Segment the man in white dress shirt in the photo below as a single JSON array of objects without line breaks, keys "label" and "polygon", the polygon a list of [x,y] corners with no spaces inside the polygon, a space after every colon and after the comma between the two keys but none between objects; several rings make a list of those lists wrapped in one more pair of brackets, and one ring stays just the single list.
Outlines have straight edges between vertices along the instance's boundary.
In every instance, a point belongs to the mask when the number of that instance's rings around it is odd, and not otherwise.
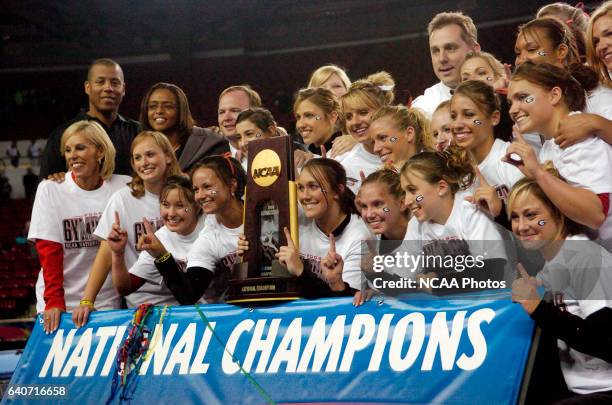
[{"label": "man in white dress shirt", "polygon": [[430,53],[434,72],[440,82],[426,89],[423,95],[416,98],[411,107],[421,108],[430,118],[440,103],[451,98],[451,92],[460,82],[460,68],[463,63],[468,52],[481,50],[477,40],[477,30],[471,18],[459,12],[445,12],[437,14],[430,22],[428,28]]},{"label": "man in white dress shirt", "polygon": [[246,167],[246,161],[244,151],[241,151],[239,146],[240,138],[236,130],[236,120],[240,112],[252,107],[262,107],[260,95],[248,85],[238,85],[229,87],[222,91],[219,97],[218,112],[218,122],[220,132],[228,139],[232,156],[241,162]]}]

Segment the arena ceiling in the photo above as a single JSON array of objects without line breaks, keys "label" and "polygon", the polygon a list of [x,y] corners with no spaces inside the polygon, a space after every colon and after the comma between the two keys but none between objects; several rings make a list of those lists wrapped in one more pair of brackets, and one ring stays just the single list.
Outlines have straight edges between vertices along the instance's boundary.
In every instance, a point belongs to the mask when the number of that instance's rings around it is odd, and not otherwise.
[{"label": "arena ceiling", "polygon": [[324,44],[348,42],[423,33],[428,20],[441,10],[461,10],[472,16],[476,22],[492,23],[511,20],[531,15],[546,1],[532,0],[513,1],[478,0],[440,1],[412,0],[232,0],[62,0],[56,1],[4,0],[0,13],[0,70],[86,64],[92,59],[103,55],[121,59],[140,58],[179,59],[184,56],[201,57],[218,54],[272,52],[295,47],[315,47]]}]

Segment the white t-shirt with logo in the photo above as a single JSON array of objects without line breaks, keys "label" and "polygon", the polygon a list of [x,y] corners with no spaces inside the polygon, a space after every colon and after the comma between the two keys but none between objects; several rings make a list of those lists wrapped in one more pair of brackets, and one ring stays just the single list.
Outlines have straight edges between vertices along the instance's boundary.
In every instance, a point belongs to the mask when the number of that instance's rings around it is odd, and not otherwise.
[{"label": "white t-shirt with logo", "polygon": [[359,143],[348,152],[336,157],[336,160],[345,168],[347,179],[347,186],[356,194],[359,190],[361,186],[361,180],[360,171],[363,171],[366,177],[382,167],[382,162],[378,156],[367,151],[361,143]]},{"label": "white t-shirt with logo", "polygon": [[[553,295],[556,303],[562,303],[567,311],[583,319],[605,307],[612,307],[612,254],[588,239],[585,235],[567,236],[566,241],[558,253],[551,261],[547,262],[542,270],[536,276]],[[559,339],[558,346],[560,351],[561,367],[567,386],[571,391],[581,394],[612,390],[612,364],[602,359],[588,355],[571,348],[563,341]]]},{"label": "white t-shirt with logo", "polygon": [[453,240],[462,240],[467,242],[471,256],[483,256],[485,260],[497,258],[507,260],[507,255],[505,251],[505,244],[503,234],[504,230],[493,222],[488,216],[473,204],[455,197],[451,213],[444,225],[435,223],[431,221],[419,222],[414,216],[409,222],[404,240],[415,242],[406,243],[408,252],[413,255],[418,255],[425,249],[430,242],[440,240],[444,241]]},{"label": "white t-shirt with logo", "polygon": [[446,86],[442,81],[425,90],[423,95],[417,97],[412,103],[411,107],[415,107],[420,109],[425,112],[430,120],[432,116],[439,104],[445,101],[450,100],[452,96],[450,87]]},{"label": "white t-shirt with logo", "polygon": [[[362,280],[361,273],[361,261],[362,255],[361,246],[361,242],[367,240],[373,240],[374,237],[360,217],[353,213],[348,223],[339,237],[336,237],[336,251],[343,259],[344,264],[343,269],[342,278],[351,288],[360,289]],[[323,257],[327,255],[329,248],[329,237],[322,232],[313,219],[303,226],[299,227],[300,241],[299,251],[303,259],[310,261],[314,273],[323,278],[320,267],[320,263]]]},{"label": "white t-shirt with logo", "polygon": [[490,185],[494,187],[497,191],[498,196],[504,200],[516,182],[524,176],[518,168],[501,160],[506,155],[506,151],[510,143],[496,138],[493,145],[486,158],[478,165],[480,171]]},{"label": "white t-shirt with logo", "polygon": [[239,235],[243,233],[243,225],[236,228],[229,228],[218,222],[215,215],[208,215],[206,219],[204,227],[193,244],[187,256],[187,267],[203,267],[213,272],[213,279],[210,286],[206,292],[205,296],[208,302],[217,302],[222,296],[232,272],[234,264],[240,262],[240,257],[236,254]]},{"label": "white t-shirt with logo", "polygon": [[[137,261],[129,268],[129,272],[147,281],[140,289],[148,285],[154,286],[156,293],[149,292],[151,296],[147,302],[156,305],[180,305],[172,293],[165,284],[163,278],[155,266],[155,258],[151,256],[148,252],[142,251],[138,257]],[[187,235],[181,235],[175,232],[170,231],[165,225],[154,233],[168,252],[171,253],[179,268],[183,271],[187,268],[187,259],[189,251],[197,238],[204,227],[204,218],[200,217],[194,231]]]},{"label": "white t-shirt with logo", "polygon": [[[64,182],[60,183],[45,180],[39,185],[33,207],[31,222],[28,236],[28,240],[47,240],[59,243],[63,246],[63,278],[64,298],[67,312],[78,306],[85,288],[91,268],[97,253],[100,241],[94,236],[94,231],[105,207],[114,192],[124,187],[131,177],[120,175],[114,175],[103,183],[98,189],[89,191],[81,189],[72,178],[72,173],[67,171]],[[114,288],[109,274],[95,302],[96,309],[115,309],[120,307],[120,299]],[[44,279],[42,269],[36,282],[37,312],[43,312],[45,308],[44,297]]]},{"label": "white t-shirt with logo", "polygon": [[[115,193],[109,200],[94,234],[99,238],[105,241],[111,231],[115,218],[115,212],[119,213],[121,227],[127,231],[128,239],[124,256],[125,264],[128,269],[137,261],[140,252],[136,247],[139,237],[145,233],[143,218],[147,218],[155,230],[163,226],[163,221],[160,215],[160,209],[159,196],[145,190],[144,196],[137,198],[133,196],[129,187],[125,187]],[[125,297],[128,308],[134,308],[143,303],[147,303],[156,298],[158,289],[150,284],[145,284],[137,291]]]}]

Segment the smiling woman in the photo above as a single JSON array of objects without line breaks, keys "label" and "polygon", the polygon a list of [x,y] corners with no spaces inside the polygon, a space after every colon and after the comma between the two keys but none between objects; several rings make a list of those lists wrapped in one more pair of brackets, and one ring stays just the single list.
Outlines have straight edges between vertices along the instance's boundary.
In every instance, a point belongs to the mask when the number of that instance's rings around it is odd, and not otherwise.
[{"label": "smiling woman", "polygon": [[[79,305],[73,312],[73,320],[78,327],[85,324],[96,300],[99,290],[109,275],[113,255],[109,247],[108,236],[117,218],[126,230],[126,243],[123,254],[127,267],[131,266],[138,259],[137,241],[144,232],[143,219],[147,219],[156,230],[163,224],[159,213],[159,195],[164,183],[169,176],[181,174],[181,172],[169,141],[161,132],[143,131],[133,141],[131,149],[131,161],[134,172],[131,182],[113,195],[109,200],[95,230],[95,235],[101,242],[86,285],[82,293],[84,304]],[[157,289],[147,285],[134,294],[125,297],[129,308],[135,307],[144,302],[157,302]]]},{"label": "smiling woman", "polygon": [[187,97],[183,90],[174,84],[161,82],[152,86],[143,97],[140,112],[140,120],[143,130],[156,131],[160,132],[167,136],[182,170],[187,172],[200,160],[205,157],[224,153],[229,151],[229,145],[226,139],[211,131],[197,126],[191,114]]},{"label": "smiling woman", "polygon": [[[99,244],[93,233],[106,204],[115,191],[125,186],[129,178],[125,176],[113,175],[115,151],[111,141],[102,126],[92,121],[79,121],[67,128],[62,137],[61,143],[69,170],[63,183],[57,183],[45,180],[39,185],[34,204],[28,239],[35,242],[42,266],[37,283],[37,310],[43,313],[44,328],[47,333],[54,331],[59,325],[61,312],[71,311],[77,307],[87,280],[87,274],[84,270],[90,267],[94,261]],[[98,304],[99,309],[108,309],[119,308],[119,299],[113,290],[109,278],[106,283],[102,280]]]}]

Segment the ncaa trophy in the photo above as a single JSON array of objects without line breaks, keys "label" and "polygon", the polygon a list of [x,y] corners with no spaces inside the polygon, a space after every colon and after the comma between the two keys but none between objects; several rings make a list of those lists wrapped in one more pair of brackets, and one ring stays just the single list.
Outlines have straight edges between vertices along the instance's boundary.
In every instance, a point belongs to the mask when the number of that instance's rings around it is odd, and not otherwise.
[{"label": "ncaa trophy", "polygon": [[292,143],[290,136],[278,136],[270,138],[255,140],[248,143],[248,166],[244,210],[244,233],[249,243],[249,248],[243,257],[242,262],[234,265],[225,301],[229,303],[260,303],[293,300],[300,297],[298,282],[274,256],[279,247],[288,244],[283,229],[287,227],[295,244],[299,247],[298,232],[297,197]]}]

